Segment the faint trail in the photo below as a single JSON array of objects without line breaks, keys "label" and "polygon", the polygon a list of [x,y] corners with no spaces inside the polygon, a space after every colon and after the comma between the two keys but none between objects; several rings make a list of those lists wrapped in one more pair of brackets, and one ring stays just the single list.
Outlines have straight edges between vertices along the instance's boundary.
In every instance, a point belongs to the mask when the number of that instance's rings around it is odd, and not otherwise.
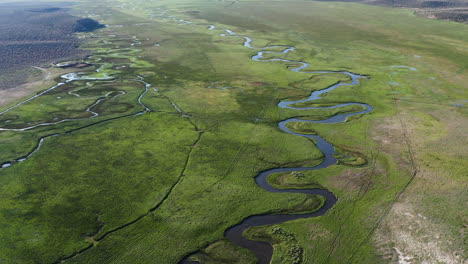
[{"label": "faint trail", "polygon": [[[401,113],[400,109],[398,105],[398,99],[393,96],[393,101],[394,105],[397,110],[397,116],[400,123],[407,148],[409,155],[409,160],[411,165],[412,171],[411,177],[396,195],[389,205],[385,209],[383,213],[379,218],[368,234],[366,236],[359,244],[357,248],[353,251],[352,255],[346,263],[351,263],[358,251],[371,237],[380,226],[385,218],[386,218],[395,204],[413,181],[416,177],[419,170],[419,166],[416,162],[412,145],[410,138],[409,140],[408,131],[406,125],[403,121],[401,117]],[[392,85],[391,88],[394,92],[394,88]]]}]

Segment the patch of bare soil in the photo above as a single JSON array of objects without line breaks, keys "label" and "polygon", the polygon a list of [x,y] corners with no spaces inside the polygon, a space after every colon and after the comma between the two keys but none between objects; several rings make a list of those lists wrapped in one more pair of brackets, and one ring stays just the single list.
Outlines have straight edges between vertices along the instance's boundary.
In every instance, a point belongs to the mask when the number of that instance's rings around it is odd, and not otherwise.
[{"label": "patch of bare soil", "polygon": [[[446,164],[446,167],[436,163],[439,158],[441,159],[449,155],[462,156],[466,153],[466,148],[460,147],[460,137],[466,130],[462,117],[446,107],[435,110],[429,114],[422,111],[418,113],[418,106],[405,109],[396,116],[385,119],[375,126],[373,138],[382,146],[382,151],[394,158],[401,170],[410,170],[410,165],[405,157],[408,147],[402,139],[407,136],[418,171],[413,181],[394,205],[374,235],[373,239],[375,247],[382,257],[384,262],[403,264],[430,264],[435,263],[460,264],[466,262],[463,242],[466,234],[467,218],[462,208],[466,204],[467,198],[464,193],[459,174],[463,174],[463,164],[455,165]],[[450,217],[442,217],[440,212],[450,214]],[[426,157],[435,157],[433,160]]]},{"label": "patch of bare soil", "polygon": [[379,122],[376,127],[372,133],[372,138],[377,142],[379,142],[381,152],[392,157],[400,169],[404,170],[409,170],[411,166],[407,151],[408,151],[406,145],[404,144],[405,138],[404,131],[400,121],[397,117],[391,117]]},{"label": "patch of bare soil", "polygon": [[377,232],[374,238],[375,244],[383,257],[391,263],[406,264],[426,263],[428,264],[435,263],[458,264],[465,263],[461,252],[454,250],[459,245],[453,245],[452,238],[449,234],[444,226],[435,223],[427,216],[412,207],[411,202],[411,195],[407,195],[402,201],[395,204],[386,219],[384,224]]}]

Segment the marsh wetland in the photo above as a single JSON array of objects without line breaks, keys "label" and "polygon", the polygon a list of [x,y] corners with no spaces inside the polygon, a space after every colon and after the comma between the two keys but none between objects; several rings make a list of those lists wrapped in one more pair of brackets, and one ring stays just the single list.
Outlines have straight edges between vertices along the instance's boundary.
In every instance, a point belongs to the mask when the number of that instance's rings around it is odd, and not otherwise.
[{"label": "marsh wetland", "polygon": [[79,0],[72,4],[48,2],[46,6],[29,8],[33,13],[56,14],[62,19],[66,8],[82,28],[70,36],[71,45],[79,45],[79,52],[64,56],[48,58],[33,66],[45,76],[39,85],[26,74],[32,85],[5,89],[0,108],[0,262],[11,263],[400,263],[462,263],[466,258],[464,239],[466,188],[466,123],[468,30],[464,24],[420,18],[407,10],[348,3],[305,1],[114,0],[96,1]]}]

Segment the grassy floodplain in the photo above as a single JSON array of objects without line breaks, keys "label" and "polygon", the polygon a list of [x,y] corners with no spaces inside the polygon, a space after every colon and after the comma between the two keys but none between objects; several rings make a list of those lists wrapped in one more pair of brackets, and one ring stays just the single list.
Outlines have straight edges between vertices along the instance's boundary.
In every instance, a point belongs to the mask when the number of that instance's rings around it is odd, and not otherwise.
[{"label": "grassy floodplain", "polygon": [[[410,246],[407,241],[424,245],[425,235],[444,235],[434,249],[456,261],[464,258],[462,238],[458,234],[463,228],[466,175],[466,152],[462,135],[466,128],[467,66],[468,35],[466,25],[425,19],[412,15],[409,11],[353,4],[304,1],[236,1],[232,2],[200,0],[79,2],[74,10],[108,25],[106,29],[82,35],[92,55],[86,60],[94,66],[78,71],[95,78],[111,76],[110,80],[74,81],[0,116],[1,128],[20,128],[66,118],[76,120],[22,131],[0,131],[0,162],[10,161],[31,151],[40,137],[56,133],[61,135],[47,138],[40,150],[27,160],[0,170],[1,201],[0,261],[8,263],[52,263],[62,260],[67,263],[175,263],[191,252],[205,263],[255,263],[252,254],[223,240],[223,231],[250,215],[274,212],[297,212],[314,210],[321,202],[318,198],[297,194],[273,194],[260,189],[252,179],[259,172],[270,168],[318,164],[322,156],[310,140],[281,132],[276,126],[279,121],[292,117],[317,120],[352,110],[348,108],[300,111],[277,108],[277,102],[285,99],[296,100],[338,82],[349,81],[340,74],[300,74],[287,70],[293,65],[250,61],[255,51],[243,47],[241,39],[221,37],[219,30],[207,30],[210,24],[252,37],[254,46],[292,45],[298,48],[284,58],[311,62],[311,70],[345,70],[369,76],[358,85],[340,87],[317,102],[322,105],[360,101],[373,106],[375,111],[339,124],[293,124],[291,129],[320,135],[333,144],[341,155],[337,165],[318,171],[306,172],[301,179],[292,175],[272,175],[270,183],[286,188],[323,187],[333,192],[340,200],[325,216],[247,230],[245,236],[274,243],[273,263],[292,263],[297,252],[301,263],[385,263],[401,259],[395,248],[423,262],[426,252]],[[86,109],[99,99],[103,99],[93,110],[100,115],[92,119]],[[420,232],[410,231],[398,221],[418,226]],[[141,97],[145,89],[138,76],[153,86]],[[187,25],[168,16],[194,22]],[[136,116],[145,106],[152,111]],[[406,213],[423,219],[405,217]]]}]

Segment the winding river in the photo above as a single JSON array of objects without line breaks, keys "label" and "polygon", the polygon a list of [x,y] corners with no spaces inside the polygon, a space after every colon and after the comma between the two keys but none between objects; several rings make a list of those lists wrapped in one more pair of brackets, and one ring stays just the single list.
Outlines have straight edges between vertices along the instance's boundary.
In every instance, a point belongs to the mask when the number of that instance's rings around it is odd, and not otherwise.
[{"label": "winding river", "polygon": [[[295,118],[286,119],[278,123],[278,128],[287,133],[292,135],[304,137],[312,139],[315,143],[316,147],[322,152],[324,158],[320,164],[312,167],[273,168],[259,173],[255,178],[255,183],[261,188],[267,191],[277,193],[297,193],[322,196],[326,202],[317,210],[312,212],[299,214],[267,214],[250,216],[244,219],[239,223],[227,229],[224,234],[225,238],[231,242],[241,247],[248,249],[256,255],[258,264],[266,264],[270,263],[273,252],[273,247],[269,243],[258,241],[249,240],[243,236],[243,232],[250,227],[270,225],[277,224],[293,220],[321,216],[334,206],[337,201],[337,197],[328,190],[316,188],[304,189],[278,189],[270,185],[267,180],[268,176],[275,173],[286,173],[291,172],[317,170],[326,168],[337,163],[336,158],[332,155],[335,153],[334,146],[318,135],[303,134],[289,130],[287,124],[293,122],[322,123],[331,124],[336,123],[345,122],[348,117],[356,115],[365,114],[373,110],[370,105],[361,103],[346,103],[323,107],[294,107],[295,104],[315,101],[321,99],[321,95],[332,91],[342,86],[350,86],[359,84],[359,78],[365,78],[367,77],[346,71],[305,71],[311,64],[301,61],[294,61],[281,58],[275,58],[265,59],[264,54],[275,55],[284,55],[297,49],[292,46],[279,45],[262,47],[256,47],[252,46],[253,40],[249,37],[238,35],[233,31],[225,29],[221,36],[240,38],[244,40],[243,45],[248,48],[258,50],[258,52],[250,58],[255,61],[264,62],[281,62],[298,65],[297,67],[290,69],[291,71],[304,74],[320,74],[339,73],[347,76],[352,80],[348,83],[337,83],[321,90],[313,91],[306,99],[294,101],[282,101],[278,103],[278,107],[296,110],[325,109],[336,108],[353,105],[359,106],[364,110],[348,113],[342,113],[323,120],[307,120]],[[199,263],[186,257],[179,263],[186,264]],[[215,30],[215,25],[209,25],[208,30]],[[280,52],[271,51],[272,49],[281,50]]]},{"label": "winding river", "polygon": [[[250,59],[260,62],[279,62],[299,65],[289,70],[303,74],[320,74],[339,73],[347,76],[352,80],[348,83],[337,83],[324,89],[312,92],[308,98],[295,101],[282,101],[278,103],[278,107],[296,110],[327,109],[353,105],[360,106],[363,110],[350,113],[342,113],[323,120],[307,120],[295,118],[286,119],[278,123],[278,128],[289,134],[308,138],[313,140],[316,146],[322,153],[324,158],[320,164],[312,167],[274,168],[261,172],[255,177],[255,181],[258,186],[267,191],[277,193],[297,193],[322,196],[326,202],[317,210],[312,212],[299,214],[267,214],[250,216],[244,219],[239,223],[227,229],[224,234],[227,239],[237,245],[253,252],[256,256],[258,264],[268,264],[272,260],[273,246],[265,242],[255,241],[243,237],[243,232],[250,227],[270,225],[277,224],[297,219],[316,217],[323,215],[334,206],[337,200],[334,194],[325,189],[314,188],[304,189],[277,189],[270,185],[267,180],[268,176],[275,173],[286,173],[290,172],[316,170],[326,168],[337,163],[336,159],[333,155],[335,151],[333,145],[318,135],[301,134],[287,129],[287,124],[293,122],[322,123],[330,124],[344,122],[349,116],[365,114],[373,110],[372,106],[361,103],[346,103],[323,107],[295,107],[294,104],[311,102],[321,99],[321,95],[332,91],[342,86],[349,86],[358,84],[360,78],[367,78],[364,76],[345,71],[305,71],[311,65],[306,62],[289,60],[281,58],[264,58],[264,54],[282,56],[296,50],[293,46],[280,45],[261,47],[252,46],[253,40],[249,37],[238,35],[233,31],[225,29],[219,36],[240,38],[244,40],[243,45],[248,48],[259,51]],[[102,79],[81,77],[74,73],[61,76],[65,81],[1,112],[0,115],[5,113],[69,82],[77,80],[88,80],[93,81],[112,78],[106,75]],[[140,101],[152,85],[145,82],[139,75],[137,79],[132,79],[145,85],[145,89],[137,98],[138,104],[145,109],[137,113],[118,117],[119,118],[138,115],[152,111]],[[40,138],[36,147],[27,155],[10,162],[0,164],[0,168],[10,167],[13,163],[24,161],[36,152],[41,146],[45,138],[55,136],[59,134],[52,134]],[[0,129],[5,130],[23,131],[42,126],[57,124],[62,122],[71,121],[71,119],[65,119],[54,123],[45,123],[21,129]],[[91,109],[111,94],[107,94],[86,109],[94,117],[99,115]],[[187,257],[179,262],[185,264],[192,263],[198,263],[191,260]],[[182,25],[191,25],[192,22],[184,20],[176,20]],[[209,25],[208,30],[216,30],[215,25]],[[88,125],[65,133],[69,133],[91,125]],[[171,101],[176,110],[180,111],[175,104]],[[114,96],[123,95],[120,93]],[[281,51],[271,51],[280,49]]]}]

